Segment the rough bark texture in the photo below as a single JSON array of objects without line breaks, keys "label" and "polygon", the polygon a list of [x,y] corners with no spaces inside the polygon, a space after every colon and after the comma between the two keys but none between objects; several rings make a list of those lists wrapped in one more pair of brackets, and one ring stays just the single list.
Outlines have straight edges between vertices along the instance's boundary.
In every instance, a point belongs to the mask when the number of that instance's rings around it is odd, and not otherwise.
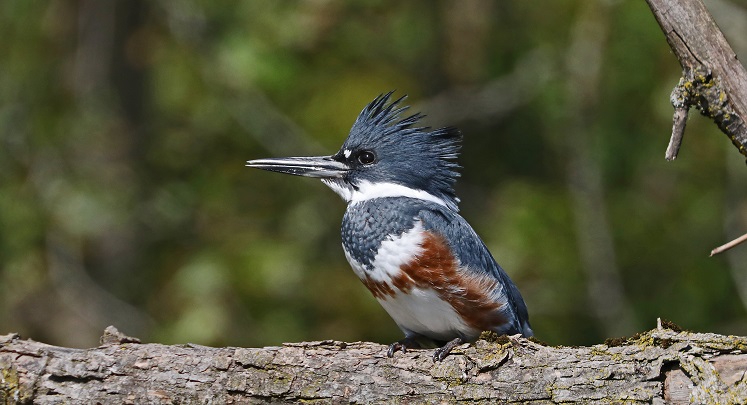
[{"label": "rough bark texture", "polygon": [[646,0],[662,29],[670,46],[683,68],[683,75],[671,96],[671,101],[675,109],[672,140],[667,151],[667,159],[671,160],[675,158],[685,127],[684,115],[691,106],[695,106],[703,115],[710,117],[727,136],[742,154],[747,156],[747,78],[747,72],[728,43],[701,0]]},{"label": "rough bark texture", "polygon": [[193,345],[175,346],[144,344],[111,331],[104,336],[102,346],[90,349],[61,348],[23,339],[13,334],[0,336],[0,403],[32,403],[45,404],[68,403],[197,403],[332,402],[385,403],[398,402],[523,402],[546,403],[570,402],[683,403],[744,403],[747,399],[747,338],[658,329],[627,339],[620,339],[589,347],[549,347],[524,339],[489,338],[459,348],[441,363],[433,363],[430,350],[399,353],[392,359],[385,357],[386,347],[378,344],[329,341],[286,344],[281,347],[249,348],[213,348]]}]

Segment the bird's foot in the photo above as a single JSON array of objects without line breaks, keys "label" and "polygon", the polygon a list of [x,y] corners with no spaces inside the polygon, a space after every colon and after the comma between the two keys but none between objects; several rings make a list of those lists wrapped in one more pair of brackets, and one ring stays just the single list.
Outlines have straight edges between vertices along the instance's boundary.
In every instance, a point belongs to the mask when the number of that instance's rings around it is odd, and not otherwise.
[{"label": "bird's foot", "polygon": [[411,337],[407,337],[399,341],[391,344],[390,344],[387,352],[387,356],[391,358],[397,351],[401,351],[406,354],[407,349],[418,349],[422,346],[417,342],[415,338]]},{"label": "bird's foot", "polygon": [[435,350],[433,356],[433,362],[440,362],[444,360],[450,353],[453,349],[465,342],[460,338],[458,337],[448,342],[443,346]]}]

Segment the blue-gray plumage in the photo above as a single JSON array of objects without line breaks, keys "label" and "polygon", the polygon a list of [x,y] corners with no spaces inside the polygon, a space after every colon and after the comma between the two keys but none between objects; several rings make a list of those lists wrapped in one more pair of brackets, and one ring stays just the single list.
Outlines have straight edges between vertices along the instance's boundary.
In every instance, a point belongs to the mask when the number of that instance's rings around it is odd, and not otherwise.
[{"label": "blue-gray plumage", "polygon": [[518,290],[471,227],[458,213],[458,200],[453,188],[458,176],[456,160],[461,142],[461,134],[454,128],[431,129],[415,126],[422,116],[418,114],[399,119],[406,107],[398,107],[402,98],[389,103],[391,92],[378,97],[361,112],[340,150],[333,156],[269,159],[248,161],[246,166],[290,174],[319,178],[348,202],[341,229],[343,250],[354,271],[406,335],[405,339],[390,345],[389,354],[431,342],[443,346],[434,353],[434,359],[441,360],[458,344],[475,340],[482,331],[489,330],[504,334],[532,335],[525,304]]}]

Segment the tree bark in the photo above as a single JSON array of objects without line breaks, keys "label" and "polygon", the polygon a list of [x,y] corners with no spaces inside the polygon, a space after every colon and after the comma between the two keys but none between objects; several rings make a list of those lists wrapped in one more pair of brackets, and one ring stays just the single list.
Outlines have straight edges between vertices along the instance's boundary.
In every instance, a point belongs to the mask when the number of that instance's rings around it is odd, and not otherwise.
[{"label": "tree bark", "polygon": [[669,161],[676,158],[685,128],[687,112],[692,105],[704,115],[712,119],[729,138],[741,154],[747,156],[747,76],[747,72],[728,43],[701,0],[646,0],[683,69],[683,75],[670,98],[675,110],[672,135],[666,156]]},{"label": "tree bark", "polygon": [[552,347],[521,338],[487,336],[474,344],[459,347],[441,363],[433,363],[430,350],[413,350],[387,359],[385,346],[373,343],[328,341],[285,344],[281,347],[249,348],[213,348],[195,345],[140,344],[137,340],[120,334],[110,327],[97,348],[77,349],[58,347],[23,339],[14,334],[0,336],[0,403],[54,404],[59,403],[249,403],[313,401],[328,402],[482,402],[587,403],[592,402],[661,403],[744,403],[747,399],[747,338],[677,331],[660,328],[625,339],[617,339],[589,347]]}]

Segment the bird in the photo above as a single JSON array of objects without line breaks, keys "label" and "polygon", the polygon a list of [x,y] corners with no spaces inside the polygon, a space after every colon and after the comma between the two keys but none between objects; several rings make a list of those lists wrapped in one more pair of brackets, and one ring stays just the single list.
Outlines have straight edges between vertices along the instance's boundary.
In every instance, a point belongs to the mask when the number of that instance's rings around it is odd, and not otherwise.
[{"label": "bird", "polygon": [[462,133],[456,127],[432,128],[419,125],[425,115],[418,113],[403,117],[409,106],[402,105],[407,95],[394,99],[392,91],[379,95],[360,112],[340,150],[330,156],[273,158],[248,160],[246,167],[319,179],[348,203],[341,225],[342,245],[345,257],[355,273],[404,334],[404,338],[389,345],[386,355],[391,358],[396,352],[435,347],[433,361],[443,361],[455,347],[477,340],[483,331],[492,331],[502,335],[529,337],[533,335],[526,305],[517,287],[493,257],[483,241],[458,211],[459,200],[454,189],[461,167],[457,161],[462,142]]}]

